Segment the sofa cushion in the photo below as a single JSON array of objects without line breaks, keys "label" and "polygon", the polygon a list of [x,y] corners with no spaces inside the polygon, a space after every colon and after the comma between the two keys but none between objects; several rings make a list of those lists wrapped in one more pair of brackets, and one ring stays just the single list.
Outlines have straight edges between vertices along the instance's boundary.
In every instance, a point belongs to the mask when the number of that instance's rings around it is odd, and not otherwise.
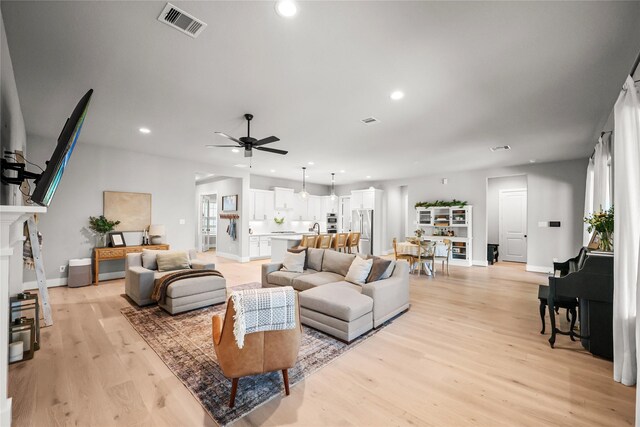
[{"label": "sofa cushion", "polygon": [[347,282],[339,282],[317,287],[299,293],[299,298],[300,306],[348,322],[357,319],[366,314],[371,312],[373,308],[373,300],[369,297],[361,294],[357,289],[358,287]]},{"label": "sofa cushion", "polygon": [[314,270],[306,270],[302,273],[285,271],[278,271],[272,272],[267,275],[267,279],[268,283],[281,286],[292,286],[292,282],[295,278],[299,276],[312,274],[317,272]]},{"label": "sofa cushion", "polygon": [[189,258],[187,252],[181,251],[164,251],[157,254],[156,257],[157,267],[158,265],[158,271],[170,271],[177,270],[186,269],[190,268]]},{"label": "sofa cushion", "polygon": [[342,276],[346,276],[351,265],[356,255],[338,252],[333,250],[325,250],[322,263],[322,271],[325,272],[325,271],[334,273],[338,274]]},{"label": "sofa cushion", "polygon": [[287,252],[284,257],[282,270],[285,271],[303,273],[304,269],[306,257],[306,252],[294,253]]},{"label": "sofa cushion", "polygon": [[[383,258],[377,257],[373,257],[373,262],[371,270],[366,280],[366,283],[374,282],[380,280],[387,271],[393,260],[388,260]],[[389,275],[392,273],[390,271]]]},{"label": "sofa cushion", "polygon": [[306,254],[305,259],[304,270],[306,270],[309,268],[308,265],[308,260],[307,247],[293,247],[287,249],[287,252],[293,253],[297,254],[298,253],[304,252]]},{"label": "sofa cushion", "polygon": [[[166,250],[162,250],[142,249],[142,266],[147,269],[152,270],[158,270],[156,257],[158,253],[168,253],[183,252],[185,251]],[[196,254],[195,250],[188,250],[187,255],[189,260],[196,259]]]},{"label": "sofa cushion", "polygon": [[312,274],[306,274],[302,276],[295,277],[292,281],[292,285],[296,290],[301,291],[305,291],[305,290],[335,282],[342,281],[344,280],[344,277],[338,274],[329,272],[319,272]]},{"label": "sofa cushion", "polygon": [[345,277],[345,281],[360,285],[364,284],[371,271],[373,259],[364,259],[360,257],[356,257],[349,268],[347,275]]},{"label": "sofa cushion", "polygon": [[322,263],[325,250],[324,249],[308,248],[307,253],[307,259],[308,267],[315,270],[320,271],[322,270]]},{"label": "sofa cushion", "polygon": [[167,289],[167,296],[173,298],[178,298],[191,295],[202,294],[213,291],[226,289],[226,282],[224,278],[215,276],[205,276],[201,277],[188,278],[171,283]]}]

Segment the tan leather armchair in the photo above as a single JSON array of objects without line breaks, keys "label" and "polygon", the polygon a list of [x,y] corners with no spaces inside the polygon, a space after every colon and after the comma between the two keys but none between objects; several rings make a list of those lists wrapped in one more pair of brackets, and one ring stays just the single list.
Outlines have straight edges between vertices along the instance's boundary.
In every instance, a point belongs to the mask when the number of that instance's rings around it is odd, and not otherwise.
[{"label": "tan leather armchair", "polygon": [[243,349],[238,348],[234,335],[234,324],[235,308],[230,297],[227,302],[227,308],[224,319],[217,315],[213,316],[213,342],[219,364],[225,376],[232,379],[232,386],[229,407],[234,407],[239,377],[266,373],[273,371],[281,370],[282,372],[286,395],[289,395],[288,369],[292,368],[296,362],[301,341],[302,328],[300,320],[300,313],[298,299],[296,294],[297,324],[296,328],[288,330],[257,332],[245,335]]}]

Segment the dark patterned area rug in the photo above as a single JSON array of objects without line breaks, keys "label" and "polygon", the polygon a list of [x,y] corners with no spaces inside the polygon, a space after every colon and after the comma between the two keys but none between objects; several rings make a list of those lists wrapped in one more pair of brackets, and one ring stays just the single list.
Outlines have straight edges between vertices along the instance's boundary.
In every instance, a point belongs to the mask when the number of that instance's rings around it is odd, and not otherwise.
[{"label": "dark patterned area rug", "polygon": [[[219,425],[226,425],[239,418],[278,395],[285,395],[281,372],[274,372],[267,374],[240,378],[234,409],[228,406],[232,381],[224,376],[217,362],[212,340],[212,316],[216,314],[225,315],[226,303],[173,316],[156,306],[148,307],[124,307],[121,312],[167,366],[183,383]],[[302,340],[297,363],[294,368],[289,370],[289,376],[291,387],[382,329],[373,330],[348,345],[314,329],[303,327]],[[260,287],[260,283],[252,283],[231,288],[235,290]]]}]

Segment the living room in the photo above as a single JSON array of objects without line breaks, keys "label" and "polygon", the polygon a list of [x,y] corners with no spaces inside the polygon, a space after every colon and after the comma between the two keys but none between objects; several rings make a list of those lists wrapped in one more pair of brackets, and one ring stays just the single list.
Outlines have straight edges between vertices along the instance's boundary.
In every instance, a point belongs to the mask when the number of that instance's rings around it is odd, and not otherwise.
[{"label": "living room", "polygon": [[[228,425],[466,425],[538,424],[619,425],[635,423],[636,342],[620,319],[636,324],[632,248],[639,233],[632,218],[638,158],[624,108],[633,80],[639,80],[640,2],[177,2],[2,2],[1,62],[3,175],[2,196],[2,277],[0,359],[13,361],[0,367],[0,425]],[[289,367],[247,376],[231,374],[222,349],[231,330],[239,296],[259,291],[294,294],[298,324],[284,332],[300,346]],[[606,258],[612,301],[581,294],[567,300],[561,285],[601,260]],[[194,276],[171,284],[156,275],[169,255],[183,254]],[[616,205],[613,247],[603,251],[610,235],[584,219]],[[65,139],[67,158],[57,163],[55,155],[76,104],[81,110],[73,136]],[[605,312],[605,353],[596,344],[600,331],[586,318]],[[39,311],[13,313],[13,306],[35,299]],[[245,352],[254,352],[254,338],[272,331],[247,334]],[[524,195],[504,213],[512,189]],[[148,263],[149,248],[166,250]]]}]

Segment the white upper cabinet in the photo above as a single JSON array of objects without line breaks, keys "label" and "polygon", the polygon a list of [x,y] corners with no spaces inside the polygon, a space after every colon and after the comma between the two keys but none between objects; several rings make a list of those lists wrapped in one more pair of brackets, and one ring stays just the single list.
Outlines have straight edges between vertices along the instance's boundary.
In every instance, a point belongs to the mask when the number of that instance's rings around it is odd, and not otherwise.
[{"label": "white upper cabinet", "polygon": [[273,217],[274,194],[272,191],[256,190],[250,190],[250,220],[266,220]]},{"label": "white upper cabinet", "polygon": [[308,196],[307,215],[306,219],[310,221],[320,221],[322,214],[322,196]]},{"label": "white upper cabinet", "polygon": [[275,204],[274,207],[277,210],[285,210],[294,209],[294,190],[289,188],[274,187]]},{"label": "white upper cabinet", "polygon": [[336,196],[335,200],[331,200],[331,196],[322,196],[322,209],[320,219],[325,221],[327,214],[332,213],[337,215],[338,211],[338,206],[339,200],[337,196]]},{"label": "white upper cabinet", "polygon": [[351,192],[351,209],[375,209],[376,195],[376,190],[372,189],[370,190],[356,190]]}]

